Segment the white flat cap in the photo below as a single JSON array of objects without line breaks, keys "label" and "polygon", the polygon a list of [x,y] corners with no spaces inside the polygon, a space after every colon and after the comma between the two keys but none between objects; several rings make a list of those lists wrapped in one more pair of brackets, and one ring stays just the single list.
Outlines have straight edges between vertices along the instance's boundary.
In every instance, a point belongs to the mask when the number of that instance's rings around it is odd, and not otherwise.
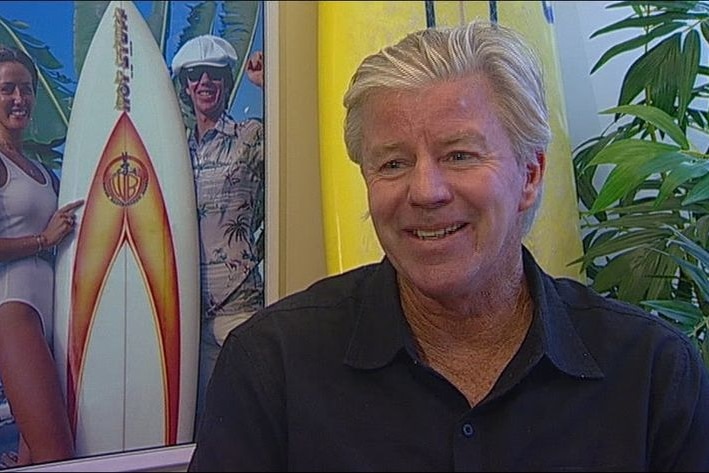
[{"label": "white flat cap", "polygon": [[204,65],[218,67],[222,67],[226,66],[233,67],[236,63],[238,59],[238,55],[232,45],[223,38],[211,35],[203,35],[194,38],[186,42],[175,55],[172,61],[171,68],[174,75],[177,76],[183,68],[187,68],[199,65]]}]

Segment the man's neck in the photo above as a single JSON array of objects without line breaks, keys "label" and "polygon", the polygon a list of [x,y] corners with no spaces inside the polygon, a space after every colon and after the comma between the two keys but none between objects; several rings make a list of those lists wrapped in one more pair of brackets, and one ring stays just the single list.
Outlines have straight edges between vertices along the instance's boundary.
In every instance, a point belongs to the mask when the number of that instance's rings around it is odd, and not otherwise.
[{"label": "man's neck", "polygon": [[[476,405],[489,393],[499,376],[522,344],[532,322],[534,306],[525,278],[521,276],[517,284],[511,284],[499,290],[507,296],[488,303],[464,314],[447,311],[427,301],[409,287],[400,283],[402,308],[410,326],[421,357],[426,363],[456,386],[466,397],[471,405]],[[480,299],[490,299],[492,293],[479,294]]]},{"label": "man's neck", "polygon": [[197,134],[196,136],[197,142],[200,142],[207,132],[212,129],[215,128],[221,116],[221,113],[216,115],[206,115],[197,113],[196,116],[196,130]]}]

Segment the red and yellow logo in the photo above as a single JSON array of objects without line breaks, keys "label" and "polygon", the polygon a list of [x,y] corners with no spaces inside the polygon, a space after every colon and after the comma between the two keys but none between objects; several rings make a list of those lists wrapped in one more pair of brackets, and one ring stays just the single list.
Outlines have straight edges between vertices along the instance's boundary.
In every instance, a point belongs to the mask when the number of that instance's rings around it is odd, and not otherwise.
[{"label": "red and yellow logo", "polygon": [[123,153],[120,157],[115,159],[109,164],[103,179],[103,186],[106,196],[115,204],[123,207],[132,205],[138,201],[143,195],[147,188],[149,179],[148,172],[140,161],[133,156]]}]

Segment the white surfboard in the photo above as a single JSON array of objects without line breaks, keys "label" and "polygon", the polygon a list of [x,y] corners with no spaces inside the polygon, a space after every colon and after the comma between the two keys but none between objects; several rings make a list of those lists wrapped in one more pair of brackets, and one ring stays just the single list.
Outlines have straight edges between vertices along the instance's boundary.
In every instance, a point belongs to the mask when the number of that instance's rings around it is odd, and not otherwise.
[{"label": "white surfboard", "polygon": [[89,48],[77,87],[66,142],[59,199],[60,205],[82,198],[86,201],[78,213],[76,232],[59,247],[56,268],[54,352],[76,441],[77,454],[81,456],[192,442],[197,380],[199,335],[199,254],[197,220],[191,165],[179,105],[165,62],[144,19],[131,1],[110,2]]}]

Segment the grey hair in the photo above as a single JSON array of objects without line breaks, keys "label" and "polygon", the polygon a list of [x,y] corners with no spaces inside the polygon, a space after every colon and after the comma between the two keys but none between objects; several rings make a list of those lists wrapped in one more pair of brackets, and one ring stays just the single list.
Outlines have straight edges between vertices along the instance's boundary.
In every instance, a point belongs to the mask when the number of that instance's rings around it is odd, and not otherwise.
[{"label": "grey hair", "polygon": [[[410,90],[420,89],[437,82],[479,74],[486,78],[493,92],[493,100],[500,119],[510,139],[520,165],[535,161],[537,153],[546,151],[552,136],[546,102],[542,69],[537,55],[519,34],[512,29],[485,21],[479,20],[460,27],[452,28],[430,28],[409,34],[399,42],[365,58],[354,74],[344,97],[346,112],[344,127],[344,138],[349,158],[358,165],[362,165],[362,111],[367,100],[374,92],[382,90]],[[525,232],[529,230],[541,200],[541,193],[534,206],[527,211],[524,224]]]}]

